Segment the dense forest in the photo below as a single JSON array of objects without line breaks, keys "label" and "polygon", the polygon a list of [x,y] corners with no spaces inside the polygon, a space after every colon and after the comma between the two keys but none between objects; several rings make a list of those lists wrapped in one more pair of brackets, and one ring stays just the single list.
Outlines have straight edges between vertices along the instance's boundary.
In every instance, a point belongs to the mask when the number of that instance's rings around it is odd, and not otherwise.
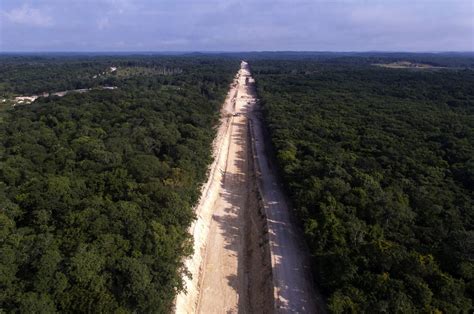
[{"label": "dense forest", "polygon": [[[425,312],[464,313],[472,312],[474,289],[474,75],[473,69],[407,70],[378,68],[370,65],[381,60],[355,60],[351,57],[327,60],[256,60],[251,63],[265,119],[282,176],[311,252],[315,281],[327,298],[329,310],[334,313],[378,313],[382,312],[401,313]],[[439,60],[421,61],[437,65]]]},{"label": "dense forest", "polygon": [[[133,56],[83,56],[53,55],[49,56],[34,55],[30,56],[16,55],[0,55],[0,96],[4,96],[16,94],[27,95],[96,87],[103,85],[115,86],[121,84],[123,79],[140,76],[148,76],[172,74],[184,74],[191,76],[196,74],[196,59],[215,74],[220,73],[218,68],[209,67],[215,59],[209,56],[202,56],[198,58],[165,56],[157,57],[141,55]],[[164,77],[162,83],[169,84],[168,80]]]},{"label": "dense forest", "polygon": [[[238,59],[161,57],[65,58],[17,57],[0,58],[0,81],[2,94],[37,93],[93,86],[106,83],[118,86],[117,90],[93,90],[84,94],[72,93],[61,98],[54,96],[40,98],[30,105],[20,105],[1,113],[0,134],[0,312],[36,313],[75,312],[120,313],[159,313],[168,311],[177,292],[183,288],[180,274],[184,271],[183,258],[191,253],[187,229],[194,218],[192,207],[199,197],[199,189],[206,175],[218,112],[232,78],[239,66]],[[110,66],[128,69],[120,75],[109,73],[94,81],[93,75],[106,72]]]},{"label": "dense forest", "polygon": [[393,52],[330,52],[300,51],[263,51],[261,52],[247,52],[223,53],[220,55],[239,58],[246,60],[263,62],[265,64],[269,61],[274,61],[273,65],[283,62],[290,61],[293,66],[305,66],[304,62],[297,64],[291,62],[297,60],[313,63],[316,61],[320,63],[320,66],[324,64],[350,65],[352,67],[359,65],[367,66],[376,63],[388,63],[400,61],[408,61],[416,63],[426,63],[433,66],[454,68],[459,69],[474,68],[474,52],[454,52],[432,53],[415,53]]}]

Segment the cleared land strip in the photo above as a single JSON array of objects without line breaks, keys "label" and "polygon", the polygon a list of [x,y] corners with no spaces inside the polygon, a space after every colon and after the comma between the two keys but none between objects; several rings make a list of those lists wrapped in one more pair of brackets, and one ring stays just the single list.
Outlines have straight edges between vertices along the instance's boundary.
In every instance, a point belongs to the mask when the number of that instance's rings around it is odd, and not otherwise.
[{"label": "cleared land strip", "polygon": [[[263,201],[268,230],[274,290],[275,306],[276,312],[286,313],[290,312],[305,313],[320,313],[325,312],[323,302],[318,292],[314,289],[309,264],[309,258],[303,239],[294,224],[290,214],[288,202],[283,191],[278,182],[272,162],[267,153],[262,122],[255,110],[250,115],[250,129],[258,186]],[[256,104],[255,92],[253,88],[249,90]],[[253,86],[253,80],[249,83]],[[253,108],[258,109],[257,105]]]},{"label": "cleared land strip", "polygon": [[323,299],[315,290],[313,286],[309,264],[309,258],[306,253],[306,248],[300,234],[295,228],[288,210],[288,204],[281,188],[271,170],[271,162],[266,157],[261,126],[258,118],[254,117],[250,120],[250,128],[252,136],[258,182],[258,189],[264,205],[264,212],[267,219],[267,227],[269,235],[269,241],[272,271],[272,279],[275,311],[279,313],[325,313]]},{"label": "cleared land strip", "polygon": [[314,313],[318,311],[316,293],[313,289],[304,248],[300,239],[291,222],[286,200],[271,169],[271,162],[267,157],[264,145],[263,131],[261,123],[254,111],[257,103],[254,82],[247,63],[243,62],[222,109],[222,119],[215,142],[215,160],[211,167],[209,179],[203,188],[202,197],[196,209],[198,218],[190,230],[194,239],[195,254],[187,262],[187,266],[192,276],[186,283],[187,292],[177,296],[175,312],[180,313],[248,313],[298,312]]}]

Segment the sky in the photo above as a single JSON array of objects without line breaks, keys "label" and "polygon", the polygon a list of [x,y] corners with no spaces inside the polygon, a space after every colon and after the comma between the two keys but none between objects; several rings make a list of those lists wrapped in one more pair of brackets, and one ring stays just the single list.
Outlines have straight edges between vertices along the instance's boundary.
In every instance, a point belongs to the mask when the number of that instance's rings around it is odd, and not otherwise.
[{"label": "sky", "polygon": [[0,52],[88,51],[281,51],[474,51],[474,0],[468,0],[28,0],[0,0]]}]

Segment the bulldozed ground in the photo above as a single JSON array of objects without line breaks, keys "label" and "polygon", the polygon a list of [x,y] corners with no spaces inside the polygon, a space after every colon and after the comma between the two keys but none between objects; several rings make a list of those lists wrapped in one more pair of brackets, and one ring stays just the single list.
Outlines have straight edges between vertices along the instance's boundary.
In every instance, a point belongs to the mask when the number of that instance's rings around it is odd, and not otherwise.
[{"label": "bulldozed ground", "polygon": [[211,166],[208,180],[203,187],[201,200],[196,208],[197,219],[190,230],[194,243],[194,255],[186,262],[190,277],[186,278],[186,291],[177,296],[175,313],[258,313],[289,312],[316,312],[315,297],[301,240],[293,228],[288,211],[288,206],[275,176],[271,172],[270,160],[266,158],[260,120],[253,110],[258,106],[255,91],[254,81],[247,63],[243,61],[241,67],[235,78],[222,109],[222,118],[214,144],[214,162]]}]

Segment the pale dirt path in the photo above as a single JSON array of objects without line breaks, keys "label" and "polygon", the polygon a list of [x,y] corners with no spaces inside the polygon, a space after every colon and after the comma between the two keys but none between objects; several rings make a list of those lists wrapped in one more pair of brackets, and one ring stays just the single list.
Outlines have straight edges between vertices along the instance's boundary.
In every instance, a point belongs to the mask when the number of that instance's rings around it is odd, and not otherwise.
[{"label": "pale dirt path", "polygon": [[[265,313],[280,312],[316,313],[320,312],[316,307],[317,298],[312,286],[303,243],[291,223],[286,200],[271,169],[271,163],[264,146],[261,122],[253,112],[256,102],[254,86],[247,63],[243,62],[229,93],[223,108],[223,115],[214,145],[214,154],[215,160],[210,169],[209,179],[203,188],[201,200],[196,208],[197,219],[190,230],[193,237],[195,254],[185,263],[193,278],[185,281],[187,293],[181,293],[176,300],[175,313],[242,313],[261,312]],[[268,234],[270,249],[267,257],[254,253],[268,246],[264,240],[265,236],[256,236],[246,243],[246,237],[258,227],[258,232],[265,234],[265,228],[248,222],[248,212],[258,215],[258,209],[252,205],[259,203],[256,194],[249,192],[256,179],[250,173],[252,159],[256,162],[255,166],[257,173],[259,190],[263,199],[264,211],[267,216]],[[251,129],[254,157],[249,152],[248,116],[252,119]],[[228,115],[229,113],[241,113],[237,116]],[[257,260],[248,257],[257,255]],[[271,265],[272,271],[265,272]],[[265,284],[269,289],[266,295]],[[249,85],[245,84],[249,77]],[[261,300],[268,300],[268,304]]]},{"label": "pale dirt path", "polygon": [[[311,275],[308,252],[304,244],[304,240],[292,221],[288,202],[283,191],[278,182],[275,172],[275,167],[265,148],[265,141],[261,117],[253,110],[250,115],[252,143],[254,152],[259,189],[264,203],[268,227],[275,302],[275,310],[279,313],[325,313],[324,304],[320,295],[314,288]],[[251,93],[254,98],[256,93],[252,87]],[[253,87],[253,78],[250,83]],[[256,102],[255,97],[251,102]]]},{"label": "pale dirt path", "polygon": [[208,182],[203,187],[201,200],[196,208],[197,219],[189,230],[193,236],[195,254],[185,263],[193,279],[184,279],[187,291],[177,296],[175,307],[175,313],[229,313],[237,312],[240,303],[242,308],[246,284],[242,269],[243,263],[239,261],[243,254],[242,240],[243,236],[239,230],[243,223],[242,213],[246,200],[248,163],[246,156],[246,115],[232,116],[233,112],[243,112],[247,103],[239,96],[243,89],[242,85],[245,81],[246,69],[241,69],[236,76],[223,106],[221,122],[214,144],[214,162],[211,166]]},{"label": "pale dirt path", "polygon": [[244,266],[245,253],[244,236],[243,232],[245,221],[244,216],[247,204],[249,179],[248,175],[247,140],[247,118],[245,114],[248,107],[245,95],[245,78],[248,73],[246,69],[242,68],[239,76],[238,89],[234,112],[241,114],[232,118],[230,128],[230,143],[228,149],[226,168],[222,169],[224,175],[220,188],[219,195],[213,206],[213,214],[202,273],[202,281],[198,306],[198,313],[230,313],[245,312],[248,306],[247,289]]}]

